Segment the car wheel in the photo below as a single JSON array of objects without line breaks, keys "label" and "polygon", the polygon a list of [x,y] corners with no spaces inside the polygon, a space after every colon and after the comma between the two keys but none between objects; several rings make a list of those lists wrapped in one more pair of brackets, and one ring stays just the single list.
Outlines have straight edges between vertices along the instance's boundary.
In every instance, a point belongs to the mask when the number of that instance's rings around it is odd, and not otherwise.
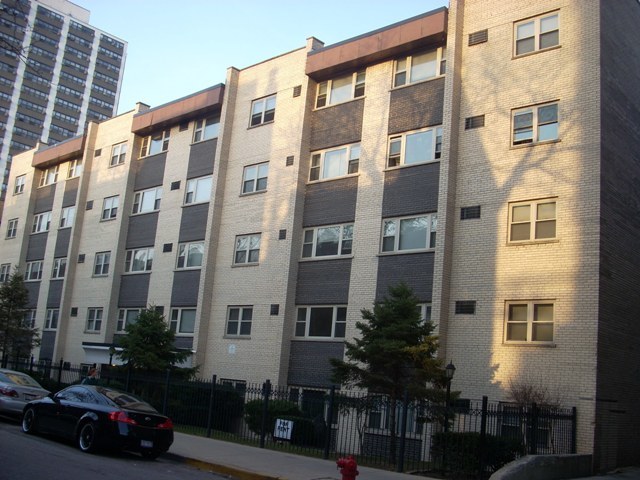
[{"label": "car wheel", "polygon": [[161,453],[160,451],[154,450],[143,450],[140,452],[143,458],[153,460],[157,458]]},{"label": "car wheel", "polygon": [[36,414],[35,409],[31,408],[26,410],[23,416],[22,423],[22,431],[28,434],[32,434],[35,433],[36,421]]},{"label": "car wheel", "polygon": [[95,425],[91,422],[87,422],[82,425],[79,431],[78,438],[78,445],[81,450],[88,453],[96,451],[97,441],[97,437]]}]

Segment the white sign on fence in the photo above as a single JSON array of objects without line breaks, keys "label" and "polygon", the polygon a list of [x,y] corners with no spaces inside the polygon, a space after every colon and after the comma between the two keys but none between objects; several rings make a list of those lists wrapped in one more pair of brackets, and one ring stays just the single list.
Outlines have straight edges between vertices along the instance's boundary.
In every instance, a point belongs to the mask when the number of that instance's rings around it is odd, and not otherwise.
[{"label": "white sign on fence", "polygon": [[291,436],[293,428],[293,421],[289,420],[277,419],[275,425],[273,437],[276,438],[286,440],[291,440]]}]

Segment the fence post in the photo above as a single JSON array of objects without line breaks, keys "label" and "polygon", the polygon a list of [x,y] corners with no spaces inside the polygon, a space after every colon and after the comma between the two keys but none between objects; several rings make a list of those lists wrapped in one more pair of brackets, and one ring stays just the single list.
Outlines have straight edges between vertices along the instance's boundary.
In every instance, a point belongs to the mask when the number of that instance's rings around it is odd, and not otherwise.
[{"label": "fence post", "polygon": [[163,400],[163,404],[162,411],[163,415],[167,415],[168,402],[169,392],[170,383],[171,369],[167,367],[166,373],[165,388]]},{"label": "fence post", "polygon": [[574,407],[572,407],[572,432],[571,449],[571,453],[574,454],[577,452],[577,409],[574,405]]},{"label": "fence post", "polygon": [[130,382],[131,372],[132,368],[130,360],[127,364],[127,370],[125,387],[125,391],[129,392]]},{"label": "fence post", "polygon": [[408,399],[408,392],[405,387],[403,398],[402,419],[400,434],[400,440],[398,456],[399,456],[398,461],[396,468],[396,472],[403,472],[404,468],[405,444],[405,439],[407,427]]},{"label": "fence post", "polygon": [[215,391],[217,380],[217,376],[213,374],[211,384],[210,393],[208,413],[207,420],[207,431],[206,436],[211,438],[212,428],[212,414]]},{"label": "fence post", "polygon": [[333,412],[335,399],[335,385],[332,385],[330,392],[329,403],[327,413],[326,429],[325,434],[325,442],[323,456],[325,460],[329,458],[330,445],[331,441]]},{"label": "fence post", "polygon": [[538,418],[539,412],[537,404],[534,402],[531,406],[531,427],[530,450],[529,454],[536,455],[537,453],[537,448],[538,426]]},{"label": "fence post", "polygon": [[58,370],[58,379],[57,377],[58,388],[61,388],[61,381],[63,366],[63,358],[61,358],[59,363]]},{"label": "fence post", "polygon": [[488,397],[483,395],[482,400],[482,407],[481,420],[480,435],[479,450],[478,454],[479,460],[479,469],[480,479],[484,479],[485,472],[486,454],[486,437],[488,410]]},{"label": "fence post", "polygon": [[31,374],[33,373],[34,363],[34,357],[35,356],[31,355],[30,360],[29,373]]},{"label": "fence post", "polygon": [[263,385],[263,406],[261,426],[260,444],[260,448],[264,448],[266,435],[268,411],[269,403],[269,398],[271,391],[271,384],[269,378]]}]

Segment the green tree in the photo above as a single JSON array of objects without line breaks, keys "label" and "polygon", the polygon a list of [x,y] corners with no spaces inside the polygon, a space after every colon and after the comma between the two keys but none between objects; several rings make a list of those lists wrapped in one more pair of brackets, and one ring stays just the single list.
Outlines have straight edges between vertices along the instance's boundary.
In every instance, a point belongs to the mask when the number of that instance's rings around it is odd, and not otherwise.
[{"label": "green tree", "polygon": [[120,340],[121,351],[118,355],[126,363],[137,369],[149,371],[163,371],[187,359],[191,352],[176,350],[174,345],[175,335],[168,327],[163,315],[152,306],[141,311],[136,321],[125,328],[126,334]]},{"label": "green tree", "polygon": [[29,355],[33,347],[39,344],[38,329],[25,322],[29,295],[28,291],[24,283],[24,277],[16,269],[6,282],[0,285],[0,345],[3,357],[15,356],[16,360],[21,356]]},{"label": "green tree", "polygon": [[419,301],[411,289],[404,283],[389,287],[389,294],[380,302],[376,302],[372,311],[367,309],[360,310],[364,321],[355,323],[361,335],[352,342],[347,341],[345,353],[347,360],[332,359],[333,381],[349,387],[356,387],[368,390],[370,393],[386,395],[389,401],[389,419],[390,441],[389,459],[392,464],[396,463],[397,407],[402,400],[406,391],[410,400],[417,399],[440,400],[442,395],[441,387],[444,381],[444,373],[441,360],[434,358],[438,345],[437,337],[433,335],[433,324],[422,319],[418,305]]}]

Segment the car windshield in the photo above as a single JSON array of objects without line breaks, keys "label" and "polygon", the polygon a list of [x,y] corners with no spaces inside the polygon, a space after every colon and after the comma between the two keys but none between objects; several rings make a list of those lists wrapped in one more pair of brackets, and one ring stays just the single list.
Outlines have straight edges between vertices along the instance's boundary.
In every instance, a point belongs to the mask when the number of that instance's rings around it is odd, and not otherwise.
[{"label": "car windshield", "polygon": [[19,385],[26,386],[42,388],[36,381],[27,375],[16,372],[2,372],[0,375],[0,379],[6,381]]},{"label": "car windshield", "polygon": [[120,407],[125,409],[129,409],[149,412],[153,413],[157,412],[152,406],[140,399],[128,393],[122,392],[115,390],[102,388],[98,388],[97,391],[108,398],[111,401]]}]

